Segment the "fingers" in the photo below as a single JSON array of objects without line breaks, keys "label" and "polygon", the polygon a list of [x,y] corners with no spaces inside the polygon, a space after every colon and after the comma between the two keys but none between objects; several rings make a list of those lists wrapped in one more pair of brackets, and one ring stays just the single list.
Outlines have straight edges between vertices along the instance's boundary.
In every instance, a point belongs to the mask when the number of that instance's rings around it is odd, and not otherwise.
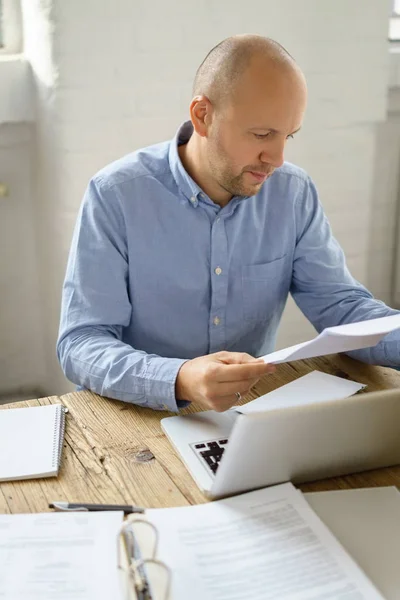
[{"label": "fingers", "polygon": [[244,395],[254,386],[261,377],[275,371],[275,366],[266,364],[263,359],[257,359],[246,353],[237,353],[223,351],[193,359],[184,363],[178,373],[176,381],[176,399],[187,399],[198,404],[204,408],[222,411],[226,410],[237,402],[237,393]]},{"label": "fingers", "polygon": [[215,384],[208,392],[206,397],[208,406],[218,412],[223,412],[238,402],[237,392],[243,396],[248,393],[253,386],[260,380],[258,378],[245,381],[237,381],[226,383]]},{"label": "fingers", "polygon": [[227,410],[238,403],[239,400],[235,392],[234,394],[230,394],[226,396],[221,396],[213,399],[210,403],[212,406],[212,410],[219,412],[223,412]]},{"label": "fingers", "polygon": [[233,399],[231,395],[229,396],[220,398],[216,401],[215,402],[213,406],[213,410],[216,412],[224,412],[229,409],[236,404],[237,404],[238,400],[236,396]]},{"label": "fingers", "polygon": [[216,365],[213,375],[213,379],[218,382],[241,381],[251,379],[259,378],[264,375],[275,372],[276,368],[274,365],[267,364],[262,361],[255,361],[241,364],[230,364]]},{"label": "fingers", "polygon": [[253,362],[259,360],[247,353],[222,351],[214,354],[215,358],[222,362],[226,364],[239,364]]},{"label": "fingers", "polygon": [[231,396],[232,397],[238,392],[242,395],[246,394],[259,380],[258,378],[254,378],[249,380],[217,383],[209,387],[209,396],[216,398]]}]

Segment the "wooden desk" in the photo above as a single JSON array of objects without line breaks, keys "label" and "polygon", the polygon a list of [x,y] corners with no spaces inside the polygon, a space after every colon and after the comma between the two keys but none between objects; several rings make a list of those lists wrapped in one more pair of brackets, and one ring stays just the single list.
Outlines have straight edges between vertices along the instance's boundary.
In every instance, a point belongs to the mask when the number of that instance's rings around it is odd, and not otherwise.
[{"label": "wooden desk", "polygon": [[[48,502],[56,500],[109,503],[132,503],[148,507],[168,507],[207,502],[163,434],[159,424],[160,419],[170,414],[136,407],[122,402],[106,399],[89,392],[79,392],[2,406],[0,408],[30,406],[61,402],[70,410],[66,420],[66,430],[61,469],[58,478],[0,483],[0,513],[40,512],[48,510]],[[368,385],[367,392],[400,387],[400,373],[390,369],[365,365],[344,356],[335,355],[328,357],[323,357],[279,365],[275,374],[265,377],[245,399],[250,400],[291,381],[315,369],[331,374],[350,378]],[[400,486],[400,466],[339,477],[300,486],[303,491],[310,491],[390,485]],[[192,406],[181,413],[196,412]]]}]

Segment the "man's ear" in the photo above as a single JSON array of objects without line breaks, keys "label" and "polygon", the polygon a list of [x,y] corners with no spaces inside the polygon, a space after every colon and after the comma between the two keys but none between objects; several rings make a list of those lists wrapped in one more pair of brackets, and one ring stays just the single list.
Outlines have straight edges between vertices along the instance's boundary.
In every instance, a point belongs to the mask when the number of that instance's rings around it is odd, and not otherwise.
[{"label": "man's ear", "polygon": [[190,115],[194,130],[199,136],[203,137],[207,137],[209,128],[211,124],[212,119],[213,107],[209,99],[205,96],[195,96],[192,100],[190,106]]}]

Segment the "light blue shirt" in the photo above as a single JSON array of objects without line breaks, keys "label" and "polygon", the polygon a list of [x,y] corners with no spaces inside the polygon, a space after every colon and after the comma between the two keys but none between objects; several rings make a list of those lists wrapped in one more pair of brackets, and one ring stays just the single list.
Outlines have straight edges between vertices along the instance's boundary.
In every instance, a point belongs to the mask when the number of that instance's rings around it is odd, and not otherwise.
[{"label": "light blue shirt", "polygon": [[[176,147],[190,138],[192,127],[190,121],[181,127],[174,140],[149,147],[126,156],[101,170],[89,183],[76,223],[63,291],[61,320],[57,352],[64,374],[72,382],[105,396],[156,409],[175,410],[186,403],[175,402],[175,382],[178,371],[185,360],[223,350],[245,352],[257,357],[273,350],[278,327],[289,291],[303,312],[319,332],[326,327],[398,313],[376,299],[351,276],[346,266],[343,252],[333,236],[312,181],[303,170],[289,163],[276,170],[254,197],[235,197],[223,208],[210,200],[183,168]],[[366,362],[390,366],[400,366],[400,335],[395,331],[374,348],[352,351],[352,356]]]}]

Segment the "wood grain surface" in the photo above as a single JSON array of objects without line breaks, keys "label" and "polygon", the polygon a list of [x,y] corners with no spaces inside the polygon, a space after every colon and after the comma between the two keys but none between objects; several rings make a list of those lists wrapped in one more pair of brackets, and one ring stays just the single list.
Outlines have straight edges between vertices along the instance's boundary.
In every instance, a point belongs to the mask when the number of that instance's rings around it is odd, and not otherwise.
[{"label": "wood grain surface", "polygon": [[[61,467],[58,477],[0,483],[0,513],[14,513],[48,511],[48,502],[57,501],[135,504],[146,507],[160,507],[179,506],[207,502],[206,498],[199,490],[160,428],[160,419],[171,414],[138,407],[118,401],[107,399],[89,392],[76,392],[59,397],[55,396],[0,406],[0,410],[60,402],[69,409],[66,419],[66,428]],[[342,355],[327,356],[278,365],[275,374],[264,377],[241,402],[246,402],[281,386],[315,369],[341,377],[349,378],[367,385],[366,390],[361,393],[400,387],[400,373],[391,369],[366,365]],[[319,481],[298,486],[304,491],[326,490],[391,485],[400,486],[400,466]],[[182,410],[181,414],[196,412],[194,406]]]}]

